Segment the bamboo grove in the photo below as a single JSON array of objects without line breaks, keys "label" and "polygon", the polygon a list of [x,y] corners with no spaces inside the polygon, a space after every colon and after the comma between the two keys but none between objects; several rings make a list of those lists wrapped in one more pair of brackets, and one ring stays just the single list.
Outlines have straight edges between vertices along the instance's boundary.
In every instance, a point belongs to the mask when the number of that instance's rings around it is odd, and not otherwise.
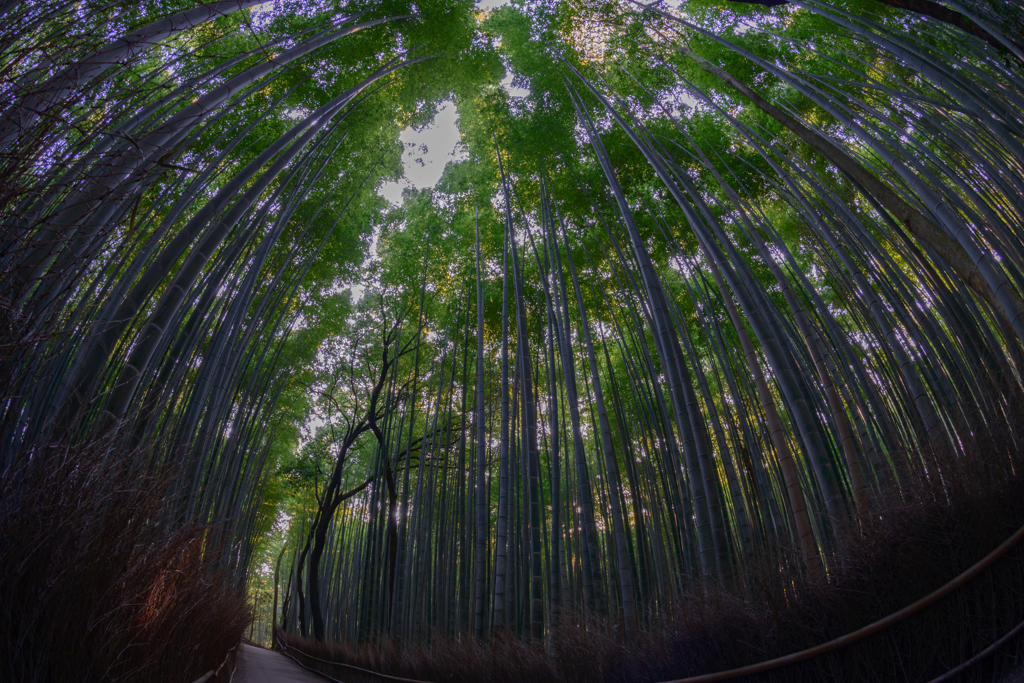
[{"label": "bamboo grove", "polygon": [[[219,537],[209,539],[243,578],[261,497],[263,466],[281,428],[294,431],[288,407],[292,367],[330,334],[328,325],[299,332],[293,327],[300,316],[329,315],[337,300],[321,288],[324,267],[334,275],[357,264],[368,212],[383,202],[372,195],[374,168],[394,164],[395,150],[377,116],[402,110],[401,84],[389,76],[423,58],[394,47],[397,37],[379,30],[410,20],[408,12],[367,17],[364,11],[293,14],[283,27],[250,11],[256,2],[126,6],[12,2],[4,5],[4,152],[5,202],[3,266],[11,352],[5,366],[3,469],[30,462],[48,443],[116,430],[125,447],[158,442],[148,469],[178,471],[176,510],[168,511],[169,519],[233,520],[216,526]],[[379,108],[383,87],[391,90],[388,107]],[[345,59],[330,60],[344,44]],[[424,19],[406,39],[428,26]]]},{"label": "bamboo grove", "polygon": [[[47,444],[113,431],[123,444],[160,443],[147,467],[175,471],[174,520],[198,518],[220,531],[215,547],[242,582],[273,516],[288,520],[271,620],[322,640],[426,639],[434,632],[483,639],[501,629],[539,640],[563,619],[600,618],[633,633],[706,585],[749,596],[755,569],[827,577],[843,534],[870,534],[877,502],[944,478],[947,459],[986,458],[977,445],[993,436],[1018,444],[1018,399],[1024,372],[1024,77],[1020,6],[944,2],[945,13],[915,14],[874,2],[799,0],[772,9],[736,3],[653,4],[576,2],[519,4],[479,13],[468,3],[278,5],[260,15],[246,2],[88,9],[61,2],[4,5],[3,57],[3,295],[8,318],[0,468],[12,471],[44,464]],[[423,122],[445,96],[456,100],[467,157],[449,165],[438,188],[407,193],[402,208],[389,208],[372,190],[396,168],[398,123]],[[530,93],[517,98],[497,84],[508,68]],[[362,295],[338,294],[336,284],[358,282]]]}]

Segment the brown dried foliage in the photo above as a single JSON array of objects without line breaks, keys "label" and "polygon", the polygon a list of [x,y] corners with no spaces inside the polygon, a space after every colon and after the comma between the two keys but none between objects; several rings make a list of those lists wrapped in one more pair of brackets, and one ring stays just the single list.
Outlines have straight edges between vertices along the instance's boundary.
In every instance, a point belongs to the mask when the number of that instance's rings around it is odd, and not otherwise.
[{"label": "brown dried foliage", "polygon": [[27,466],[0,474],[0,680],[54,682],[118,681],[189,682],[217,666],[239,639],[250,618],[244,599],[229,576],[211,564],[220,554],[205,546],[209,528],[195,523],[176,525],[166,523],[172,474],[153,476],[134,463],[148,462],[147,452],[121,450],[109,438],[74,447],[54,447],[35,455]]}]

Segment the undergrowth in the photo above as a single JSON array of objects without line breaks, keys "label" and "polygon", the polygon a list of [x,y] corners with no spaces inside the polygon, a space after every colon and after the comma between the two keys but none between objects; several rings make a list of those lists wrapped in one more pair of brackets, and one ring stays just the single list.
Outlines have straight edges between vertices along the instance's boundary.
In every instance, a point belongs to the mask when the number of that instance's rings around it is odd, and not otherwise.
[{"label": "undergrowth", "polygon": [[[929,468],[902,472],[902,494],[874,500],[871,523],[863,534],[849,524],[828,556],[828,574],[815,582],[800,574],[779,571],[779,563],[749,570],[747,588],[729,591],[719,586],[695,586],[666,613],[650,617],[635,635],[626,637],[618,624],[577,614],[554,626],[545,643],[533,643],[503,631],[484,641],[456,639],[437,633],[424,642],[406,643],[389,639],[358,644],[322,643],[278,631],[286,645],[319,658],[422,681],[480,683],[585,683],[598,682],[649,683],[726,670],[797,652],[849,633],[909,605],[957,576],[998,546],[1024,523],[1024,472],[1020,450],[996,438],[980,438],[969,447],[977,457],[931,456]],[[835,652],[737,681],[928,682],[978,653],[1024,619],[1024,543],[1020,544],[966,586],[904,621]],[[993,681],[1013,667],[1019,644],[1011,643],[955,680]],[[348,683],[380,680],[296,654],[304,663]]]},{"label": "undergrowth", "polygon": [[211,565],[212,548],[205,547],[209,529],[197,523],[167,524],[172,473],[149,474],[141,464],[150,460],[144,448],[127,453],[110,440],[94,440],[84,445],[55,447],[36,454],[21,466],[0,473],[0,681],[51,683],[105,681],[190,682],[217,666],[239,639],[250,618],[244,599],[229,576]]}]

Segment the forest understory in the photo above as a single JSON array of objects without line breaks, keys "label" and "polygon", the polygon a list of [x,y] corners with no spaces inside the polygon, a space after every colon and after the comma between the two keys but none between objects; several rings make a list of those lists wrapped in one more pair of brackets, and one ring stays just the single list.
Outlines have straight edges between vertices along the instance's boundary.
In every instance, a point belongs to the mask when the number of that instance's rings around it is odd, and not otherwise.
[{"label": "forest understory", "polygon": [[168,514],[181,500],[174,488],[177,471],[154,472],[150,464],[162,449],[144,444],[130,449],[116,433],[80,444],[50,447],[45,468],[29,463],[0,473],[0,680],[14,682],[49,681],[115,681],[190,682],[217,668],[240,639],[253,616],[243,594],[221,564],[226,548],[217,545],[211,528],[193,520],[170,519]]},{"label": "forest understory", "polygon": [[[997,431],[971,445],[985,460],[939,459],[941,473],[902,499],[879,500],[869,528],[844,528],[829,564],[829,575],[816,581],[771,567],[749,569],[746,587],[730,590],[718,584],[693,585],[668,614],[645,614],[643,627],[627,638],[619,625],[579,612],[565,615],[541,644],[501,630],[485,641],[435,632],[419,643],[388,638],[351,645],[316,640],[278,630],[276,636],[302,664],[349,683],[381,680],[333,662],[426,682],[479,683],[652,683],[727,670],[798,652],[846,634],[904,608],[954,578],[1010,537],[1024,522],[1024,453]],[[193,680],[221,663],[254,616],[226,577],[210,576],[196,551],[204,530],[188,524],[170,535],[136,523],[173,503],[167,486],[175,479],[125,471],[110,455],[110,440],[59,452],[56,469],[37,474],[26,488],[14,492],[9,477],[0,482],[0,556],[6,569],[1,586],[0,654],[6,680]],[[848,682],[930,681],[972,658],[1024,620],[1024,543],[1020,543],[963,587],[907,619],[851,646],[739,681]],[[1019,666],[1023,642],[1015,637],[953,681],[995,681]]]},{"label": "forest understory", "polygon": [[[729,670],[801,651],[850,633],[909,605],[947,583],[996,548],[1024,524],[1024,452],[997,431],[972,444],[972,450],[989,456],[970,465],[959,459],[942,459],[934,484],[917,487],[903,499],[877,501],[871,525],[862,532],[846,527],[831,558],[828,576],[816,581],[771,567],[750,570],[747,589],[735,592],[713,584],[692,587],[669,614],[649,616],[635,635],[625,638],[621,626],[581,614],[566,615],[541,645],[504,631],[485,641],[434,633],[424,642],[404,642],[392,639],[349,645],[326,642],[278,631],[290,654],[309,667],[350,683],[370,683],[381,679],[326,662],[339,662],[381,673],[425,681],[469,683],[652,683]],[[1024,621],[1024,543],[1018,544],[988,569],[949,596],[897,624],[833,652],[757,675],[729,679],[743,681],[858,683],[933,680],[967,661]],[[1020,666],[1024,638],[1016,637],[951,681],[997,681]]]}]

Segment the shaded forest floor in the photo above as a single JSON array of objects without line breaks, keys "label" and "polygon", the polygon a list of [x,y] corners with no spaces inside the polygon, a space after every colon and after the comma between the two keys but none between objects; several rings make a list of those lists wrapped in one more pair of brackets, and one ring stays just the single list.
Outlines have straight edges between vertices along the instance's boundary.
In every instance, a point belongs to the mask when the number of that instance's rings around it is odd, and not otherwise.
[{"label": "shaded forest floor", "polygon": [[[695,586],[667,613],[651,615],[638,633],[626,637],[618,624],[578,616],[555,626],[544,643],[535,645],[511,633],[500,633],[483,642],[435,633],[424,642],[405,643],[390,639],[353,645],[315,642],[292,634],[282,634],[287,645],[319,658],[403,677],[436,682],[603,682],[646,683],[726,670],[800,651],[846,634],[893,613],[937,589],[992,551],[1024,524],[1024,471],[1021,454],[991,443],[977,446],[986,455],[969,465],[953,459],[936,459],[930,477],[901,499],[874,502],[871,528],[863,535],[849,528],[829,557],[829,575],[817,581],[782,574],[776,566],[753,570],[745,590],[730,592],[718,586]],[[977,654],[1024,620],[1024,547],[1021,543],[965,586],[908,619],[835,652],[737,681],[929,682]],[[1021,638],[1016,638],[954,681],[994,681],[1016,670]],[[347,682],[381,680],[304,657],[304,663]],[[947,486],[938,485],[939,473]]]}]

